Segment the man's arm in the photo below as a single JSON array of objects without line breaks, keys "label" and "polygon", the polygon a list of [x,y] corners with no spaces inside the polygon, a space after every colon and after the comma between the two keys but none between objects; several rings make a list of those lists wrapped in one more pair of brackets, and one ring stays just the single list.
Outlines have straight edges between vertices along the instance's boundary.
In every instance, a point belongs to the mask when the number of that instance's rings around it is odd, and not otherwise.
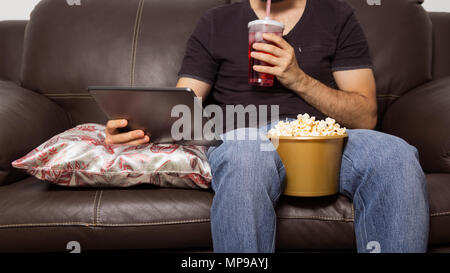
[{"label": "man's arm", "polygon": [[377,121],[377,113],[375,80],[371,69],[359,69],[355,70],[341,71],[332,73],[340,90],[333,89],[323,84],[317,80],[305,74],[304,79],[299,82],[298,87],[293,90],[310,104],[325,114],[333,117],[344,125],[351,128],[371,129],[375,128]]},{"label": "man's arm", "polygon": [[337,121],[343,125],[351,128],[372,129],[375,127],[377,118],[377,110],[375,92],[375,80],[371,69],[360,69],[334,72],[333,75],[340,90],[336,90],[328,87],[322,83],[306,74],[298,65],[294,50],[291,45],[282,38],[276,35],[267,33],[263,35],[263,38],[276,44],[276,46],[268,44],[258,43],[252,44],[255,50],[266,52],[271,54],[259,52],[252,52],[252,57],[270,64],[273,66],[254,66],[254,70],[259,72],[268,73],[276,76],[283,85],[296,93],[317,109],[327,115],[334,117]]},{"label": "man's arm", "polygon": [[188,88],[192,89],[197,97],[201,97],[204,100],[208,95],[211,89],[211,85],[205,82],[191,78],[185,77],[180,77],[176,86],[177,87],[181,87]]}]

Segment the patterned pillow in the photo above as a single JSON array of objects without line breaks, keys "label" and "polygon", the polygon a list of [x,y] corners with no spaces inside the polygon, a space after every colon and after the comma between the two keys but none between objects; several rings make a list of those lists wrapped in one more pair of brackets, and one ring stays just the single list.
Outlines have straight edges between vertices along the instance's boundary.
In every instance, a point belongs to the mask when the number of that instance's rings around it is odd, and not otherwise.
[{"label": "patterned pillow", "polygon": [[136,146],[116,145],[105,145],[105,126],[98,124],[82,124],[53,137],[23,157],[11,163],[14,167],[24,169],[30,174],[42,180],[46,180],[59,185],[75,187],[83,186],[104,187],[126,187],[146,183],[166,187],[193,188],[208,188],[211,181],[211,171],[206,155],[206,147],[201,146],[169,144],[148,144]]}]

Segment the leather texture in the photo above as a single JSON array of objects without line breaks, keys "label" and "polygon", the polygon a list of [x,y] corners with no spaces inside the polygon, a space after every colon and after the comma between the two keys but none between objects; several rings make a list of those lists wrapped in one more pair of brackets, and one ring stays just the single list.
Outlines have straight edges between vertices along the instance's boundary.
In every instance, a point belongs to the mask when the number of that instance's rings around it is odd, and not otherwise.
[{"label": "leather texture", "polygon": [[125,189],[70,189],[53,185],[48,182],[43,182],[31,177],[21,181],[0,188],[0,205],[2,209],[0,220],[0,251],[9,252],[14,251],[65,251],[66,244],[70,241],[77,241],[81,244],[83,249],[127,249],[152,248],[161,249],[168,248],[207,247],[211,245],[209,214],[213,193],[196,190],[154,188],[145,186]]},{"label": "leather texture", "polygon": [[429,194],[429,201],[431,218],[430,225],[430,229],[429,246],[449,245],[450,239],[449,227],[450,225],[450,204],[449,200],[450,192],[450,174],[441,174],[435,173],[426,175],[427,181],[427,187]]},{"label": "leather texture", "polygon": [[[187,39],[200,15],[208,8],[224,4],[229,1],[211,0],[184,1],[180,0],[102,0],[82,1],[82,6],[70,6],[59,0],[43,0],[33,11],[25,33],[21,78],[25,89],[10,82],[0,81],[0,121],[4,129],[0,131],[0,229],[0,252],[36,252],[49,251],[66,252],[66,244],[70,241],[81,242],[82,251],[104,249],[171,249],[211,251],[211,241],[209,213],[213,195],[211,191],[176,189],[164,189],[148,186],[124,189],[70,189],[56,186],[30,177],[23,179],[24,174],[11,170],[10,163],[54,135],[74,125],[90,122],[104,123],[106,118],[87,93],[86,87],[90,85],[173,85]],[[449,14],[431,13],[433,36],[429,16],[420,6],[421,0],[382,1],[382,5],[367,6],[367,1],[347,0],[354,8],[368,38],[377,80],[380,120],[385,131],[399,135],[418,147],[422,165],[427,172],[431,219],[429,248],[431,252],[448,252],[450,248],[450,178],[448,157],[449,145],[449,61],[448,44]],[[337,249],[355,251],[353,222],[354,216],[351,201],[342,195],[324,198],[291,198],[282,196],[277,206],[278,223],[277,234],[277,249],[281,251]],[[0,77],[16,81],[23,33],[26,23],[0,22]],[[420,87],[431,79],[432,66],[435,80]],[[380,117],[387,108],[386,118]],[[71,116],[70,121],[62,108]]]},{"label": "leather texture", "polygon": [[[65,251],[66,244],[70,241],[78,241],[84,250],[109,249],[169,249],[173,248],[188,249],[200,248],[207,249],[212,247],[209,217],[213,195],[212,191],[205,191],[182,189],[162,189],[144,185],[139,187],[122,189],[70,189],[57,186],[31,177],[0,188],[0,206],[2,210],[0,220],[0,252],[14,252]],[[353,224],[354,217],[351,201],[345,197],[340,195],[320,198],[295,198],[282,196],[277,206],[278,223],[277,232],[277,250],[321,250],[325,249],[350,250],[355,248]],[[430,247],[450,244],[450,235],[447,228],[450,224],[450,206],[448,199],[450,192],[450,174],[428,174],[427,178],[430,197],[431,222]]]},{"label": "leather texture", "polygon": [[426,172],[433,172],[450,173],[450,77],[446,77],[431,82],[415,89],[409,92],[398,100],[388,109],[381,128],[384,132],[398,136],[404,139],[419,150],[420,161],[422,166]]},{"label": "leather texture", "polygon": [[149,0],[143,1],[143,5],[136,39],[135,68],[132,80],[132,85],[137,86],[175,86],[178,78],[177,74],[181,66],[181,63],[185,53],[186,43],[198,20],[206,10],[230,2],[223,0],[196,0],[194,4],[185,0],[175,0],[167,1]]},{"label": "leather texture", "polygon": [[1,149],[0,160],[0,186],[17,180],[25,176],[10,165],[12,161],[21,157],[54,135],[68,128],[70,122],[65,111],[53,102],[42,96],[32,91],[22,88],[11,82],[0,81],[0,123],[2,127],[0,131],[0,145]]},{"label": "leather texture", "polygon": [[450,59],[448,56],[448,51],[450,47],[450,14],[443,12],[434,12],[429,14],[432,21],[433,27],[433,79],[439,79],[445,77],[450,76]]},{"label": "leather texture", "polygon": [[11,81],[19,84],[20,74],[20,70],[22,61],[23,43],[25,28],[28,21],[2,21],[0,24],[0,80]]},{"label": "leather texture", "polygon": [[384,113],[388,106],[397,98],[412,88],[431,80],[432,32],[431,22],[426,12],[421,5],[424,0],[408,0],[382,1],[381,5],[369,5],[367,1],[355,0],[346,0],[350,5],[354,7],[356,15],[364,30],[368,40],[376,78],[379,121],[381,121]]},{"label": "leather texture", "polygon": [[[230,2],[225,0],[197,0],[193,3],[180,0],[163,1],[155,0],[107,0],[87,1],[80,6],[69,6],[64,1],[54,0],[45,0],[40,2],[32,13],[25,41],[22,79],[25,87],[45,94],[69,111],[75,125],[90,122],[103,123],[106,118],[87,93],[87,86],[94,85],[138,86],[173,86],[177,79],[176,75],[181,63],[187,41],[198,19],[207,9]],[[410,89],[431,79],[432,29],[430,19],[418,0],[385,1],[382,6],[369,6],[365,1],[355,0],[347,0],[356,10],[356,14],[364,29],[368,39],[373,60],[378,89],[379,115],[381,119],[385,110],[391,102]]]},{"label": "leather texture", "polygon": [[155,0],[106,0],[86,1],[80,6],[69,6],[65,1],[55,0],[44,0],[37,5],[31,15],[26,34],[24,50],[24,59],[22,73],[23,87],[42,93],[55,101],[70,113],[73,125],[90,122],[105,123],[107,119],[97,106],[87,90],[87,86],[175,86],[186,43],[199,17],[208,9],[229,2],[222,0],[196,0],[195,4],[180,0],[163,1]]}]

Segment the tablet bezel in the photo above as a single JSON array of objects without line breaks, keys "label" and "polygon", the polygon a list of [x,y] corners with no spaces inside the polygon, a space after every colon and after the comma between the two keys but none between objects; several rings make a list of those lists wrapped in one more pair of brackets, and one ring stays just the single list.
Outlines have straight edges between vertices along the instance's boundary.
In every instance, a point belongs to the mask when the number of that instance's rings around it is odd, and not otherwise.
[{"label": "tablet bezel", "polygon": [[[113,91],[134,92],[158,92],[162,93],[169,92],[183,92],[192,94],[192,98],[195,98],[195,94],[191,88],[187,88],[183,87],[182,88],[174,87],[163,87],[159,88],[153,87],[137,87],[115,86],[89,86],[88,89],[89,92],[96,102],[99,107],[105,114],[109,118],[117,114],[109,112],[102,106],[102,102],[97,101],[101,99],[92,92],[109,92]],[[190,145],[218,146],[223,142],[218,135],[214,133],[214,140],[205,140],[207,139],[199,140],[188,140],[176,141],[175,143],[183,144]],[[173,143],[175,142],[160,142],[156,141],[155,143]],[[128,128],[132,130],[137,128]],[[204,125],[203,120],[201,125]],[[152,141],[152,139],[149,140]]]}]

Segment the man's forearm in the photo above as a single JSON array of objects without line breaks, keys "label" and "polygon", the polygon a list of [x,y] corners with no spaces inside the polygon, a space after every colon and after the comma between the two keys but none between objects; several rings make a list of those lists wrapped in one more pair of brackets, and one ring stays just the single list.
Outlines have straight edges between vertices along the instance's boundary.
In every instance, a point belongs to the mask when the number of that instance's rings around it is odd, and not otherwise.
[{"label": "man's forearm", "polygon": [[328,116],[333,117],[340,123],[345,126],[351,128],[372,129],[376,126],[377,114],[376,104],[371,103],[371,100],[363,95],[356,92],[338,90],[328,87],[319,81],[307,75],[305,75],[301,85],[296,88],[295,92],[311,105]]}]

